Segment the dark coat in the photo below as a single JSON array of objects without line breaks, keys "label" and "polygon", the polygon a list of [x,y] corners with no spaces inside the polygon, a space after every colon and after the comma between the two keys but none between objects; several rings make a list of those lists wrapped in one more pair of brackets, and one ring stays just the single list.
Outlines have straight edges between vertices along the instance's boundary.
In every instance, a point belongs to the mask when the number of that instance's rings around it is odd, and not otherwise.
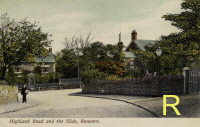
[{"label": "dark coat", "polygon": [[26,95],[26,92],[25,92],[27,89],[27,87],[24,88],[23,86],[21,90],[21,95]]}]

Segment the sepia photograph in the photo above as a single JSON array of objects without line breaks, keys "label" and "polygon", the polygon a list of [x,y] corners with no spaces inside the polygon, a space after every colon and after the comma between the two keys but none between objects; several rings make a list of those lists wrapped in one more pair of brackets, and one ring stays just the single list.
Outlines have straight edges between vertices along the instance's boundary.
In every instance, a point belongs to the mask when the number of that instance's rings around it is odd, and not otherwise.
[{"label": "sepia photograph", "polygon": [[[180,120],[185,121],[194,118],[200,118],[200,9],[200,0],[0,0],[0,122],[0,127],[15,126],[34,126],[38,125],[45,126],[51,125],[56,126],[88,126],[108,126],[107,121],[114,119],[114,121],[110,127],[116,127],[121,120],[128,124],[128,121],[135,120],[142,118],[140,121],[158,120],[161,126],[163,120],[171,120],[176,122]],[[192,122],[191,126],[200,126],[200,122]],[[142,124],[138,127],[147,127],[151,124]],[[182,127],[187,124],[180,121]]]}]

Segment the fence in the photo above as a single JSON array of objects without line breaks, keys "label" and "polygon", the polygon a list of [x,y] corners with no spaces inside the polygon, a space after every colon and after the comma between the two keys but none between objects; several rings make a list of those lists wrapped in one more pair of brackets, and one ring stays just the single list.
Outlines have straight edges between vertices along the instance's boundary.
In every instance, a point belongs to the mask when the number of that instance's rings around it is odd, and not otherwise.
[{"label": "fence", "polygon": [[[59,83],[41,83],[39,84],[31,84],[27,85],[28,89],[33,90],[39,90],[40,91],[42,89],[53,89],[51,88],[57,89],[61,89],[61,85],[60,87]],[[18,89],[21,89],[23,86],[24,85],[18,85]]]},{"label": "fence", "polygon": [[65,89],[70,88],[82,88],[82,84],[83,84],[82,80],[79,78],[71,78],[67,79],[59,79],[59,85],[63,88],[67,88]]},{"label": "fence", "polygon": [[188,90],[191,95],[192,94],[199,94],[200,88],[200,71],[196,70],[189,70],[189,76],[188,87],[189,85]]},{"label": "fence", "polygon": [[[35,91],[39,90],[40,91],[42,89],[46,89],[44,90],[51,89],[68,89],[77,88],[81,88],[82,84],[83,84],[81,80],[82,79],[73,78],[69,78],[71,79],[59,79],[59,82],[57,83],[42,83],[32,84],[30,83],[27,85],[28,89],[33,90],[37,90]],[[20,89],[24,86],[22,85],[18,85],[18,89]]]}]

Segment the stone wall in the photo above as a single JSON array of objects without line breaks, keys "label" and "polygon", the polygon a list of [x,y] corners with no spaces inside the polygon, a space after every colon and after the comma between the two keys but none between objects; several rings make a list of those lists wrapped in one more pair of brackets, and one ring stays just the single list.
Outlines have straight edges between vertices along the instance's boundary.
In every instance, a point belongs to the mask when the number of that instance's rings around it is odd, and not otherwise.
[{"label": "stone wall", "polygon": [[3,104],[13,102],[17,102],[18,90],[16,86],[8,86],[0,85],[0,105]]},{"label": "stone wall", "polygon": [[74,89],[82,87],[79,85],[81,84],[60,84],[62,89]]},{"label": "stone wall", "polygon": [[[157,87],[158,79],[156,78],[145,78],[143,79],[136,79],[116,80],[111,80],[99,81],[91,82],[91,84],[84,84],[82,88],[82,93],[89,93],[98,94],[96,93],[103,94],[113,94],[128,95],[132,95],[151,96],[156,96],[157,94]],[[160,82],[160,87],[161,95],[173,94],[174,95],[178,94],[182,94],[184,90],[184,80],[183,76],[164,76],[166,77],[161,77]]]}]

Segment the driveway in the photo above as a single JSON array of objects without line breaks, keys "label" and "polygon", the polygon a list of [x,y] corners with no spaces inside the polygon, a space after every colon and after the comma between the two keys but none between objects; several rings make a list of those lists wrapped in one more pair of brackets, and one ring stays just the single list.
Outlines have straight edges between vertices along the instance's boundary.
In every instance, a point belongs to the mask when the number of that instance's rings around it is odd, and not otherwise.
[{"label": "driveway", "polygon": [[[154,117],[152,114],[138,107],[131,104],[125,103],[120,101],[104,99],[100,98],[94,98],[77,96],[73,96],[72,97],[73,93],[79,92],[82,90],[80,89],[68,89],[64,90],[58,90],[46,91],[34,92],[30,92],[27,97],[28,101],[29,104],[31,100],[39,101],[40,105],[33,107],[28,108],[26,109],[8,113],[1,115],[1,118],[18,118],[16,117],[25,118],[39,118],[43,117],[48,118],[81,118],[121,118],[119,117],[124,118],[145,117]],[[19,95],[19,99],[21,102],[21,95]],[[26,103],[23,104],[26,105]]]}]

